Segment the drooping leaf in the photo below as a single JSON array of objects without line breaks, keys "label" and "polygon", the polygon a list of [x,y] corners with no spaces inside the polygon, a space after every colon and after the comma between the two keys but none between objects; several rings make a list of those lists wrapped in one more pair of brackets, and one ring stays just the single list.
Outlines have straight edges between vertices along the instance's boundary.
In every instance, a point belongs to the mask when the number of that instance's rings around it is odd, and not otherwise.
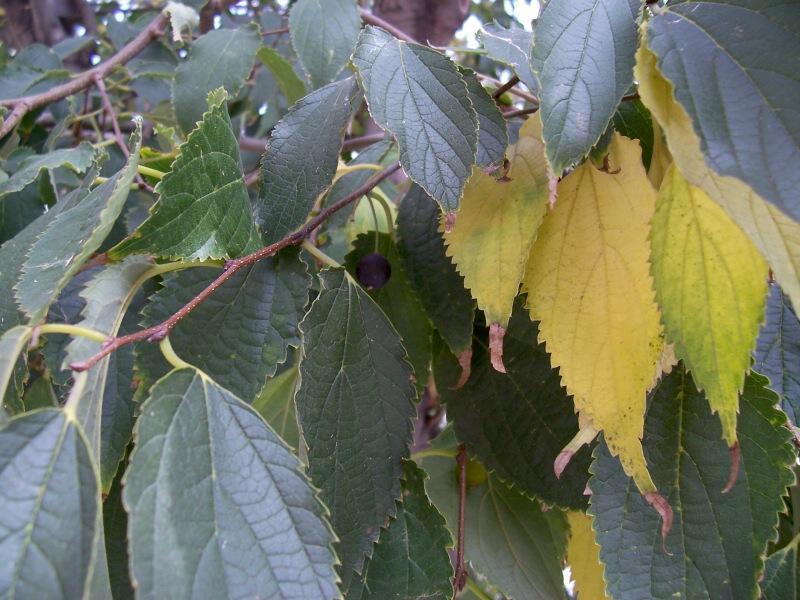
[{"label": "drooping leaf", "polygon": [[253,407],[270,425],[286,444],[294,450],[299,449],[299,431],[294,398],[298,374],[298,367],[290,367],[267,382],[253,402]]},{"label": "drooping leaf", "polygon": [[537,92],[539,86],[536,77],[531,69],[529,58],[533,42],[533,33],[514,26],[507,29],[495,22],[484,25],[477,35],[491,59],[505,64],[511,67],[522,82],[533,92]]},{"label": "drooping leaf", "polygon": [[798,537],[793,542],[768,557],[765,562],[765,569],[763,579],[759,582],[761,595],[764,600],[794,600],[797,596],[799,585],[797,564],[798,560]]},{"label": "drooping leaf", "polygon": [[306,86],[296,73],[290,63],[278,52],[274,49],[268,46],[262,46],[257,53],[257,57],[262,64],[269,68],[277,83],[285,97],[288,105],[293,105],[307,93]]},{"label": "drooping leaf", "polygon": [[188,134],[194,130],[197,122],[202,119],[206,110],[206,98],[209,93],[222,85],[232,98],[238,93],[253,66],[256,53],[261,45],[261,32],[256,22],[234,29],[223,28],[211,30],[195,40],[191,46],[187,60],[180,64],[175,71],[172,96],[176,119],[183,132]]},{"label": "drooping leaf", "polygon": [[268,141],[262,166],[259,211],[263,225],[263,237],[266,244],[273,243],[294,230],[304,222],[318,196],[329,187],[335,174],[347,122],[356,106],[357,87],[352,77],[325,86],[300,100],[274,128]]},{"label": "drooping leaf", "polygon": [[[554,508],[543,512],[538,501],[508,487],[493,475],[483,476],[467,488],[465,511],[465,559],[469,561],[508,597],[529,600],[564,598],[564,592],[561,565],[566,550],[567,522],[563,512]],[[443,456],[427,456],[421,464],[430,477],[425,482],[426,490],[434,505],[444,516],[451,533],[457,532],[458,490],[456,459]],[[433,441],[433,448],[455,457],[457,441],[450,428]],[[479,473],[483,469],[478,463],[475,468]]]},{"label": "drooping leaf", "polygon": [[772,284],[768,295],[765,320],[758,338],[753,369],[769,378],[771,389],[779,394],[781,406],[793,424],[800,424],[800,322],[788,298],[777,284]]},{"label": "drooping leaf", "polygon": [[[675,98],[690,117],[707,163],[716,174],[735,177],[746,183],[762,198],[772,203],[788,216],[800,221],[800,121],[795,117],[796,99],[800,94],[800,77],[794,61],[786,58],[800,55],[800,28],[790,6],[779,0],[724,0],[717,2],[683,0],[669,3],[667,9],[648,21],[647,44],[657,58],[659,71],[675,88]],[[757,140],[769,140],[769,143],[753,143]]]},{"label": "drooping leaf", "polygon": [[159,198],[146,221],[130,236],[109,251],[109,257],[116,260],[131,254],[151,254],[167,259],[202,260],[209,258],[231,258],[254,251],[259,247],[259,236],[254,224],[240,159],[238,141],[232,130],[225,102],[225,92],[219,89],[209,95],[209,109],[198,126],[180,148],[180,154],[173,164],[172,169],[156,186]]},{"label": "drooping leaf", "polygon": [[357,41],[361,25],[356,0],[299,0],[292,5],[289,17],[289,26],[292,44],[315,89],[334,81],[349,60]]},{"label": "drooping leaf", "polygon": [[447,407],[448,421],[452,422],[457,435],[487,468],[491,469],[502,479],[524,493],[563,507],[582,508],[586,506],[585,490],[591,454],[589,446],[578,450],[559,480],[554,473],[554,461],[562,450],[578,432],[578,422],[572,400],[561,386],[561,379],[557,370],[552,369],[544,345],[537,343],[538,328],[518,302],[506,333],[504,344],[504,361],[507,373],[499,373],[491,366],[487,349],[477,342],[473,347],[472,370],[469,380],[459,390],[438,389]]},{"label": "drooping leaf", "polygon": [[[107,494],[129,441],[133,425],[132,391],[128,380],[129,394],[120,395],[115,388],[117,377],[126,377],[123,365],[128,364],[128,379],[132,368],[132,348],[123,349],[102,360],[78,378],[70,393],[70,400],[77,403],[76,418],[85,433],[90,452],[99,469],[102,490]],[[152,264],[141,257],[130,257],[121,263],[108,266],[90,280],[80,294],[85,302],[78,325],[101,332],[111,337],[116,336],[133,295],[142,282]],[[67,346],[64,369],[71,363],[85,361],[101,349],[101,343],[82,337],[74,337]]]},{"label": "drooping leaf", "polygon": [[581,600],[608,600],[605,591],[604,568],[599,555],[600,549],[595,539],[595,534],[592,527],[593,517],[582,512],[572,511],[566,513],[570,528],[570,535],[567,550],[567,562],[571,570],[573,580],[575,584],[575,589]]},{"label": "drooping leaf", "polygon": [[615,130],[626,137],[639,140],[642,151],[642,161],[646,170],[650,170],[654,147],[654,135],[652,118],[649,111],[639,99],[621,102],[613,116],[613,125]]},{"label": "drooping leaf", "polygon": [[300,463],[254,410],[193,368],[171,372],[153,387],[137,424],[137,440],[124,481],[123,498],[129,513],[128,534],[131,541],[131,569],[138,597],[174,598],[191,596],[199,590],[208,597],[336,597],[335,557],[330,547],[334,537],[323,517],[324,509],[300,468]]},{"label": "drooping leaf", "polygon": [[399,334],[414,370],[415,382],[420,389],[426,385],[431,358],[431,344],[432,328],[420,301],[411,285],[400,261],[397,247],[389,234],[371,232],[359,236],[355,241],[353,251],[347,255],[346,265],[351,275],[356,276],[364,258],[371,254],[376,253],[385,258],[390,268],[390,276],[386,284],[377,289],[368,290],[369,295],[383,311]]},{"label": "drooping leaf", "polygon": [[558,201],[543,221],[524,280],[532,317],[540,321],[540,339],[546,343],[554,367],[559,367],[563,382],[574,398],[576,407],[599,430],[603,430],[611,451],[621,456],[626,472],[632,475],[642,491],[653,491],[653,485],[645,465],[640,443],[645,405],[645,395],[653,380],[661,349],[659,313],[655,300],[648,262],[650,251],[648,239],[649,223],[655,206],[655,193],[642,166],[638,143],[615,134],[609,147],[610,172],[602,172],[589,162],[584,164],[558,183]]},{"label": "drooping leaf", "polygon": [[397,334],[383,313],[370,297],[340,269],[321,272],[323,289],[301,324],[303,335],[303,357],[300,364],[300,385],[295,398],[299,420],[308,451],[309,474],[331,512],[331,521],[340,541],[336,546],[342,572],[361,571],[365,558],[370,556],[380,530],[396,512],[395,502],[400,496],[400,479],[403,458],[408,457],[415,391],[410,380],[411,369]]},{"label": "drooping leaf", "polygon": [[[17,325],[4,332],[0,339],[0,401],[6,409],[13,413],[19,411],[22,407],[21,400],[24,389],[24,366],[19,364],[25,360],[24,355],[20,361],[20,355],[31,338],[32,332],[30,327]],[[8,405],[9,398],[14,399],[14,405]]]},{"label": "drooping leaf", "polygon": [[767,264],[747,237],[714,201],[702,190],[689,184],[674,166],[667,173],[661,187],[651,225],[652,273],[667,340],[674,344],[676,356],[684,361],[698,387],[705,391],[712,410],[719,413],[724,436],[730,446],[735,442],[736,420],[740,392],[763,317],[768,273]]},{"label": "drooping leaf", "polygon": [[465,284],[485,314],[488,323],[497,323],[504,327],[508,322],[530,252],[546,210],[549,193],[547,168],[541,136],[541,124],[535,115],[522,126],[518,143],[509,151],[511,165],[506,180],[498,180],[476,168],[467,186],[452,232],[445,232],[446,252],[464,278]]},{"label": "drooping leaf", "polygon": [[633,80],[634,55],[637,43],[637,29],[628,0],[551,0],[545,6],[536,24],[535,35],[536,39],[531,57],[531,64],[539,79],[543,132],[549,161],[556,175],[582,160],[604,132],[622,97],[630,87]]},{"label": "drooping leaf", "polygon": [[130,157],[121,170],[95,188],[75,206],[58,214],[40,235],[30,249],[23,267],[19,282],[15,289],[15,297],[31,322],[35,323],[45,316],[49,307],[72,276],[76,274],[84,263],[97,249],[111,230],[125,203],[133,177],[136,173],[141,142],[141,120],[137,120],[130,144],[131,148]]},{"label": "drooping leaf", "polygon": [[655,387],[645,420],[645,452],[654,480],[673,508],[674,522],[662,548],[659,518],[637,491],[604,443],[598,446],[592,468],[590,508],[611,597],[703,597],[754,598],[768,540],[773,539],[786,488],[795,480],[791,469],[796,459],[784,415],[774,407],[778,397],[766,388],[767,380],[754,373],[746,378],[738,427],[741,455],[738,481],[728,493],[721,493],[729,477],[730,458],[718,419],[711,414],[707,402],[683,367],[678,367]]},{"label": "drooping leaf", "polygon": [[[206,373],[218,383],[249,404],[253,401],[269,376],[274,374],[277,366],[286,360],[288,346],[298,346],[300,342],[298,328],[307,301],[310,282],[306,265],[298,257],[297,250],[289,250],[278,256],[262,260],[237,272],[176,326],[170,333],[171,345],[181,358]],[[145,311],[144,326],[150,326],[162,322],[197,295],[220,274],[217,269],[193,268],[167,278],[165,286],[154,295]],[[159,366],[147,373],[146,380],[152,383],[170,369],[155,346],[140,350],[151,356],[151,364]]]},{"label": "drooping leaf", "polygon": [[411,461],[404,461],[403,502],[398,502],[397,515],[381,533],[371,558],[365,562],[363,573],[347,585],[347,600],[358,600],[395,598],[441,600],[449,600],[453,594],[452,583],[453,569],[446,548],[451,547],[453,542],[445,524],[444,518],[430,502],[424,490],[425,473]]},{"label": "drooping leaf", "polygon": [[24,160],[8,179],[0,183],[0,201],[7,194],[23,190],[27,185],[35,180],[43,170],[61,167],[66,167],[78,173],[83,173],[92,166],[96,158],[95,150],[89,142],[81,142],[77,147],[60,149],[41,155],[33,155]]},{"label": "drooping leaf", "polygon": [[405,172],[437,201],[445,212],[455,212],[475,160],[478,135],[478,120],[469,98],[467,87],[454,64],[443,55],[427,47],[398,40],[382,29],[367,26],[362,32],[353,58],[372,116],[379,125],[394,136],[400,146],[400,159]]},{"label": "drooping leaf", "polygon": [[464,286],[464,282],[445,253],[443,237],[438,225],[440,212],[437,203],[421,188],[414,183],[400,203],[397,220],[398,250],[407,277],[433,324],[455,354],[459,354],[471,346],[475,303]]},{"label": "drooping leaf", "polygon": [[698,186],[723,207],[728,214],[748,235],[770,265],[779,283],[792,300],[795,310],[800,309],[800,225],[754,192],[746,183],[734,177],[717,175],[706,163],[699,140],[692,127],[692,122],[683,107],[674,99],[672,85],[658,73],[655,55],[642,46],[637,55],[636,75],[642,100],[662,127],[666,136],[669,149],[680,171],[692,185]]},{"label": "drooping leaf", "polygon": [[46,409],[19,416],[7,422],[0,430],[0,496],[4,512],[0,520],[0,549],[3,559],[0,563],[0,595],[7,598],[80,598],[87,594],[91,583],[95,543],[103,535],[98,478],[81,429],[66,411],[55,409]]},{"label": "drooping leaf", "polygon": [[492,97],[480,83],[474,72],[461,67],[460,72],[467,86],[469,97],[478,118],[478,135],[476,159],[476,165],[484,167],[502,163],[508,144],[508,133],[505,118]]}]

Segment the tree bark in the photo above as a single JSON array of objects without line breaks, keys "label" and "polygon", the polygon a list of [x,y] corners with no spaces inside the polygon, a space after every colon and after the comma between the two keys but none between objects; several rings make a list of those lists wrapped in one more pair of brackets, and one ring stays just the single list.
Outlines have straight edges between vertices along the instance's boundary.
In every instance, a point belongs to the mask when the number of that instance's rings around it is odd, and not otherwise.
[{"label": "tree bark", "polygon": [[407,33],[422,44],[426,43],[436,46],[443,46],[449,44],[455,33],[461,26],[469,12],[470,0],[377,0],[373,8],[374,13]]}]

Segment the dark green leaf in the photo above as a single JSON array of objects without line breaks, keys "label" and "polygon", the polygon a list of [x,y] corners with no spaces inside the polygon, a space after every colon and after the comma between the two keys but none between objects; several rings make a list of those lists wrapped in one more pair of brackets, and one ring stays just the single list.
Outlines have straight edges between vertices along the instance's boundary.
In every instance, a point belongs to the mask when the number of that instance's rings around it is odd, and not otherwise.
[{"label": "dark green leaf", "polygon": [[517,302],[504,339],[504,362],[507,374],[499,373],[490,365],[488,349],[481,343],[474,344],[471,377],[460,390],[439,389],[447,406],[448,419],[453,422],[456,433],[488,468],[496,471],[497,475],[523,492],[563,507],[582,508],[586,506],[585,490],[592,451],[586,445],[577,452],[559,479],[554,475],[554,462],[559,453],[578,432],[578,422],[572,399],[561,385],[559,372],[551,368],[550,359],[543,344],[538,343],[538,328],[521,304]]},{"label": "dark green leaf", "polygon": [[0,72],[0,99],[9,99],[42,92],[62,82],[67,77],[61,61],[53,50],[41,44],[32,44],[23,48],[17,53],[12,62]]},{"label": "dark green leaf", "polygon": [[21,401],[24,389],[25,367],[19,363],[25,363],[25,356],[20,357],[31,337],[32,331],[30,327],[19,325],[11,328],[4,332],[0,339],[0,397],[6,409],[13,413],[20,412],[23,408]]},{"label": "dark green leaf", "polygon": [[[565,555],[568,527],[565,515],[558,509],[542,510],[538,501],[509,488],[494,475],[490,474],[486,478],[478,477],[467,489],[465,512],[465,559],[510,598],[530,600],[565,598],[561,565]],[[458,483],[457,478],[458,470],[455,459],[457,441],[451,429],[447,429],[433,442],[431,455],[424,458],[423,467],[429,475],[425,487],[435,507],[443,513],[451,532],[457,532]],[[475,463],[474,470],[485,475],[480,465]]]},{"label": "dark green leaf", "polygon": [[269,245],[299,227],[305,220],[318,196],[329,187],[335,174],[347,122],[356,106],[356,87],[354,79],[348,78],[325,86],[297,102],[275,127],[268,142],[261,171],[260,206],[259,211],[263,222],[264,242]]},{"label": "dark green leaf", "polygon": [[0,500],[3,506],[3,518],[0,522],[0,566],[0,594],[5,598],[83,598],[90,584],[95,545],[102,534],[99,482],[85,441],[78,425],[65,411],[54,409],[45,409],[17,417],[7,422],[0,431]]},{"label": "dark green leaf", "polygon": [[461,68],[461,74],[467,86],[470,99],[478,117],[479,124],[476,161],[477,165],[485,167],[500,163],[504,157],[508,143],[508,134],[505,118],[494,100],[481,84],[473,71]]},{"label": "dark green leaf", "polygon": [[223,86],[231,97],[236,96],[252,69],[256,53],[261,45],[261,34],[257,24],[251,23],[237,29],[221,29],[211,30],[192,43],[188,59],[176,68],[173,89],[173,104],[177,121],[182,130],[187,134],[195,128],[196,122],[200,121],[206,109],[206,97],[214,89]]},{"label": "dark green leaf", "polygon": [[[169,335],[174,351],[184,360],[206,373],[221,385],[248,403],[253,401],[269,376],[274,374],[277,366],[286,360],[288,346],[299,346],[298,325],[307,302],[310,283],[306,265],[299,259],[296,250],[291,249],[276,257],[262,260],[237,272],[176,326]],[[165,286],[154,295],[145,312],[144,326],[154,325],[166,319],[194,297],[219,275],[218,269],[194,268],[178,273],[166,280]],[[160,353],[154,345],[140,350],[152,356],[150,364],[161,366],[147,373],[147,380],[150,384],[170,370],[167,363],[158,357]]]},{"label": "dark green leaf", "polygon": [[521,81],[534,93],[538,90],[538,83],[534,74],[531,69],[529,58],[533,42],[533,33],[513,26],[508,30],[494,21],[483,26],[482,30],[478,32],[478,37],[486,50],[489,58],[507,65],[512,68]]},{"label": "dark green leaf", "polygon": [[307,91],[305,85],[295,72],[293,67],[282,55],[272,48],[267,45],[258,49],[257,56],[261,63],[270,69],[288,104],[293,105],[301,98],[306,95]]},{"label": "dark green leaf", "polygon": [[455,65],[443,55],[427,47],[400,41],[382,29],[370,26],[363,30],[353,58],[372,116],[379,125],[390,132],[398,141],[402,166],[409,176],[439,202],[445,212],[452,212],[456,210],[475,161],[478,125],[477,117],[470,101],[466,86]]},{"label": "dark green leaf", "polygon": [[86,172],[94,163],[96,158],[96,151],[89,142],[81,142],[77,147],[69,149],[61,149],[42,155],[33,155],[25,159],[10,177],[0,184],[0,201],[7,194],[20,191],[39,176],[40,172],[46,169],[55,169],[59,167],[66,167],[78,173]]},{"label": "dark green leaf", "polygon": [[383,313],[370,297],[341,270],[337,269],[320,273],[324,288],[301,324],[304,354],[300,366],[301,383],[295,399],[301,428],[308,448],[309,473],[331,512],[331,521],[340,540],[337,550],[343,572],[353,570],[360,572],[365,558],[370,555],[380,530],[396,512],[395,502],[400,496],[401,459],[408,457],[415,395],[411,380],[411,369],[397,334]]},{"label": "dark green leaf", "polygon": [[796,220],[800,220],[800,120],[796,116],[796,100],[800,95],[800,72],[793,57],[800,56],[800,25],[795,4],[779,0],[722,0],[714,2],[681,0],[669,3],[666,10],[648,21],[648,42],[658,59],[659,70],[674,85],[676,98],[691,118],[709,166],[718,173],[742,179],[759,195]]},{"label": "dark green leaf", "polygon": [[626,137],[639,140],[642,151],[642,161],[646,169],[650,168],[654,142],[654,132],[651,114],[641,101],[637,99],[620,103],[614,115],[613,120],[614,129]]},{"label": "dark green leaf", "polygon": [[718,418],[710,412],[707,401],[680,365],[654,388],[645,418],[643,445],[648,466],[657,487],[673,508],[674,522],[664,544],[671,555],[662,549],[659,515],[650,507],[603,442],[597,447],[589,486],[592,492],[590,506],[609,593],[612,597],[637,598],[707,597],[748,598],[755,597],[767,542],[775,536],[779,510],[783,509],[783,496],[794,479],[791,467],[796,461],[784,415],[774,407],[779,398],[765,386],[768,380],[754,373],[747,378],[741,398],[738,432],[741,455],[738,481],[728,493],[721,493],[729,477],[730,459]]},{"label": "dark green leaf", "polygon": [[399,334],[414,369],[416,383],[421,389],[427,383],[431,357],[431,344],[432,328],[420,302],[412,288],[401,264],[397,249],[389,234],[372,232],[358,236],[353,245],[353,251],[347,255],[347,267],[351,274],[355,276],[358,263],[363,257],[376,252],[386,259],[390,268],[389,280],[380,288],[367,291],[386,315]]},{"label": "dark green leaf", "polygon": [[299,431],[294,399],[298,373],[298,367],[294,366],[287,369],[267,382],[253,403],[253,407],[270,425],[283,440],[288,445],[294,450],[299,449]]},{"label": "dark green leaf", "polygon": [[133,600],[134,594],[130,578],[129,567],[129,556],[127,538],[127,514],[122,502],[122,469],[114,479],[110,490],[103,503],[103,515],[105,542],[109,577],[113,600]]},{"label": "dark green leaf", "polygon": [[796,600],[799,589],[798,572],[798,542],[800,538],[796,538],[793,542],[780,550],[769,556],[765,562],[765,570],[763,579],[759,582],[762,600]]},{"label": "dark green leaf", "polygon": [[304,68],[309,75],[313,87],[318,88],[334,80],[348,61],[355,47],[361,25],[356,0],[299,0],[292,5],[289,21],[292,44]]},{"label": "dark green leaf", "polygon": [[146,221],[128,238],[109,251],[109,256],[116,260],[130,254],[150,253],[168,259],[203,260],[209,258],[230,258],[251,252],[258,248],[258,233],[253,222],[249,200],[242,170],[237,137],[233,134],[225,102],[225,92],[219,89],[209,95],[209,110],[199,125],[180,148],[180,154],[173,164],[172,169],[155,187],[161,197]]},{"label": "dark green leaf", "polygon": [[331,531],[323,517],[324,509],[301,470],[299,461],[253,409],[193,368],[173,371],[154,386],[137,423],[137,440],[124,481],[123,500],[128,509],[132,575],[139,598],[186,598],[199,593],[208,598],[244,598],[263,597],[332,598],[337,594]]},{"label": "dark green leaf", "polygon": [[46,174],[42,174],[33,182],[27,185],[22,191],[10,193],[0,201],[0,243],[4,243],[11,239],[45,212],[51,204],[55,203],[55,196],[50,176]]},{"label": "dark green leaf", "polygon": [[770,287],[770,292],[767,299],[765,321],[760,332],[755,353],[755,362],[753,369],[769,378],[771,389],[779,394],[781,406],[793,424],[800,424],[800,322],[793,309],[790,298],[786,296],[777,284],[773,283]]},{"label": "dark green leaf", "polygon": [[472,330],[476,303],[464,287],[463,280],[445,253],[442,235],[439,230],[439,209],[433,199],[418,186],[413,185],[400,204],[397,220],[398,234],[398,248],[403,266],[410,282],[432,322],[454,353],[459,354],[471,346]]},{"label": "dark green leaf", "polygon": [[44,372],[28,385],[23,397],[23,403],[26,412],[40,408],[53,408],[59,404],[49,377]]},{"label": "dark green leaf", "polygon": [[449,600],[453,594],[452,584],[453,570],[446,548],[451,547],[453,542],[445,524],[444,518],[430,502],[424,490],[425,473],[411,461],[404,461],[403,502],[398,502],[397,515],[381,533],[372,557],[366,561],[363,573],[350,583],[346,596],[348,600],[386,599],[390,598],[438,600]]},{"label": "dark green leaf", "polygon": [[593,0],[551,0],[545,6],[537,22],[531,63],[539,79],[543,133],[548,159],[557,175],[567,168],[580,162],[603,134],[621,99],[632,84],[634,59],[637,42],[637,31],[628,0],[608,0],[604,2]]}]

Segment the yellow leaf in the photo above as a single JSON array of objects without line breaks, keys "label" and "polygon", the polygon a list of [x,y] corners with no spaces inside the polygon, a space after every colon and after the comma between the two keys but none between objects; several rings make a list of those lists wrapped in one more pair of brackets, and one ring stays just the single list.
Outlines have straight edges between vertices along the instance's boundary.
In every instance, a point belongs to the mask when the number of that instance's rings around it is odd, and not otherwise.
[{"label": "yellow leaf", "polygon": [[567,515],[570,528],[570,536],[567,548],[567,561],[570,567],[578,598],[582,600],[604,600],[608,598],[605,593],[604,568],[600,560],[599,552],[600,548],[596,542],[592,524],[593,518],[589,515],[576,511],[569,511]]},{"label": "yellow leaf", "polygon": [[741,227],[768,262],[783,290],[789,295],[796,310],[800,312],[800,225],[771,204],[759,197],[747,184],[733,177],[718,175],[707,166],[690,118],[681,105],[674,98],[672,85],[658,71],[655,55],[643,45],[637,53],[635,75],[642,100],[647,106],[666,134],[667,143],[676,164],[685,178],[693,185],[701,188],[720,205],[736,224]]},{"label": "yellow leaf", "polygon": [[558,202],[542,223],[523,282],[532,318],[540,321],[540,337],[547,345],[554,367],[560,367],[562,379],[567,389],[574,397],[576,409],[586,413],[595,428],[604,431],[605,439],[612,453],[619,456],[624,468],[644,493],[655,489],[646,466],[641,445],[646,392],[652,381],[662,349],[661,328],[649,268],[649,224],[654,208],[656,194],[641,164],[639,144],[616,134],[609,147],[610,170],[605,173],[587,162],[558,183]]},{"label": "yellow leaf", "polygon": [[522,128],[518,142],[510,153],[510,169],[507,176],[511,181],[499,181],[476,167],[467,184],[453,230],[444,234],[447,251],[481,309],[485,312],[487,321],[506,327],[530,251],[546,208],[548,197],[547,166],[541,134],[541,124],[538,114],[528,120]]},{"label": "yellow leaf", "polygon": [[667,339],[675,344],[675,353],[692,372],[697,387],[705,390],[711,409],[719,413],[723,428],[723,436],[730,446],[736,441],[736,421],[739,397],[763,316],[768,274],[767,264],[746,235],[704,191],[689,184],[674,166],[668,170],[660,190],[651,226],[652,272]]}]

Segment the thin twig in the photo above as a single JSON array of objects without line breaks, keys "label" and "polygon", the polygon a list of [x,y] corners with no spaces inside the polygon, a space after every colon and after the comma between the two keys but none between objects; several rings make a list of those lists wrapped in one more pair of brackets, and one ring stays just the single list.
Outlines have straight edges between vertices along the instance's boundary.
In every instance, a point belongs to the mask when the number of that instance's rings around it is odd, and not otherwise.
[{"label": "thin twig", "polygon": [[536,106],[535,107],[523,109],[514,110],[503,113],[504,118],[507,119],[513,118],[521,116],[526,116],[534,113],[538,111],[540,107]]},{"label": "thin twig", "polygon": [[202,291],[185,305],[163,322],[152,327],[125,336],[110,338],[104,343],[100,351],[84,361],[70,364],[70,368],[76,372],[86,371],[108,355],[122,347],[132,343],[146,340],[152,342],[161,341],[186,316],[198,306],[239,270],[275,254],[286,247],[300,244],[317,228],[336,212],[361,197],[395,172],[400,169],[400,163],[395,163],[374,176],[350,194],[326,208],[300,228],[280,240],[249,255],[227,262],[221,274]]},{"label": "thin twig", "polygon": [[467,468],[467,457],[465,445],[463,443],[458,446],[458,453],[456,458],[459,471],[458,481],[459,485],[458,522],[456,558],[456,564],[454,578],[454,587],[456,592],[461,591],[465,586],[467,574],[464,559],[465,517]]},{"label": "thin twig", "polygon": [[103,104],[111,122],[115,139],[118,145],[127,159],[131,155],[124,140],[119,124],[116,113],[109,97],[102,77],[95,73],[94,78],[94,82],[100,94]]},{"label": "thin twig", "polygon": [[360,15],[364,22],[373,25],[380,27],[384,29],[395,37],[401,40],[412,43],[419,43],[414,38],[402,30],[385,20],[369,11],[362,8],[359,8]]},{"label": "thin twig", "polygon": [[[388,139],[384,133],[374,133],[345,139],[342,146],[342,150],[346,152],[364,147],[383,140]],[[264,153],[266,146],[267,139],[250,137],[242,135],[239,139],[239,145],[241,149],[249,152]]]},{"label": "thin twig", "polygon": [[515,75],[509,79],[506,83],[497,88],[492,94],[493,99],[497,100],[506,92],[512,89],[516,84],[520,82],[519,77]]},{"label": "thin twig", "polygon": [[87,88],[94,83],[96,77],[105,78],[114,69],[118,66],[126,63],[140,53],[152,40],[161,36],[165,31],[169,19],[167,14],[162,12],[132,40],[107,60],[84,72],[67,82],[41,93],[12,99],[0,100],[0,106],[8,106],[13,107],[12,111],[0,127],[0,138],[9,133],[22,119],[30,111],[53,102],[67,97]]},{"label": "thin twig", "polygon": [[265,37],[273,35],[279,35],[284,34],[289,32],[289,27],[284,27],[263,31],[261,36]]}]

